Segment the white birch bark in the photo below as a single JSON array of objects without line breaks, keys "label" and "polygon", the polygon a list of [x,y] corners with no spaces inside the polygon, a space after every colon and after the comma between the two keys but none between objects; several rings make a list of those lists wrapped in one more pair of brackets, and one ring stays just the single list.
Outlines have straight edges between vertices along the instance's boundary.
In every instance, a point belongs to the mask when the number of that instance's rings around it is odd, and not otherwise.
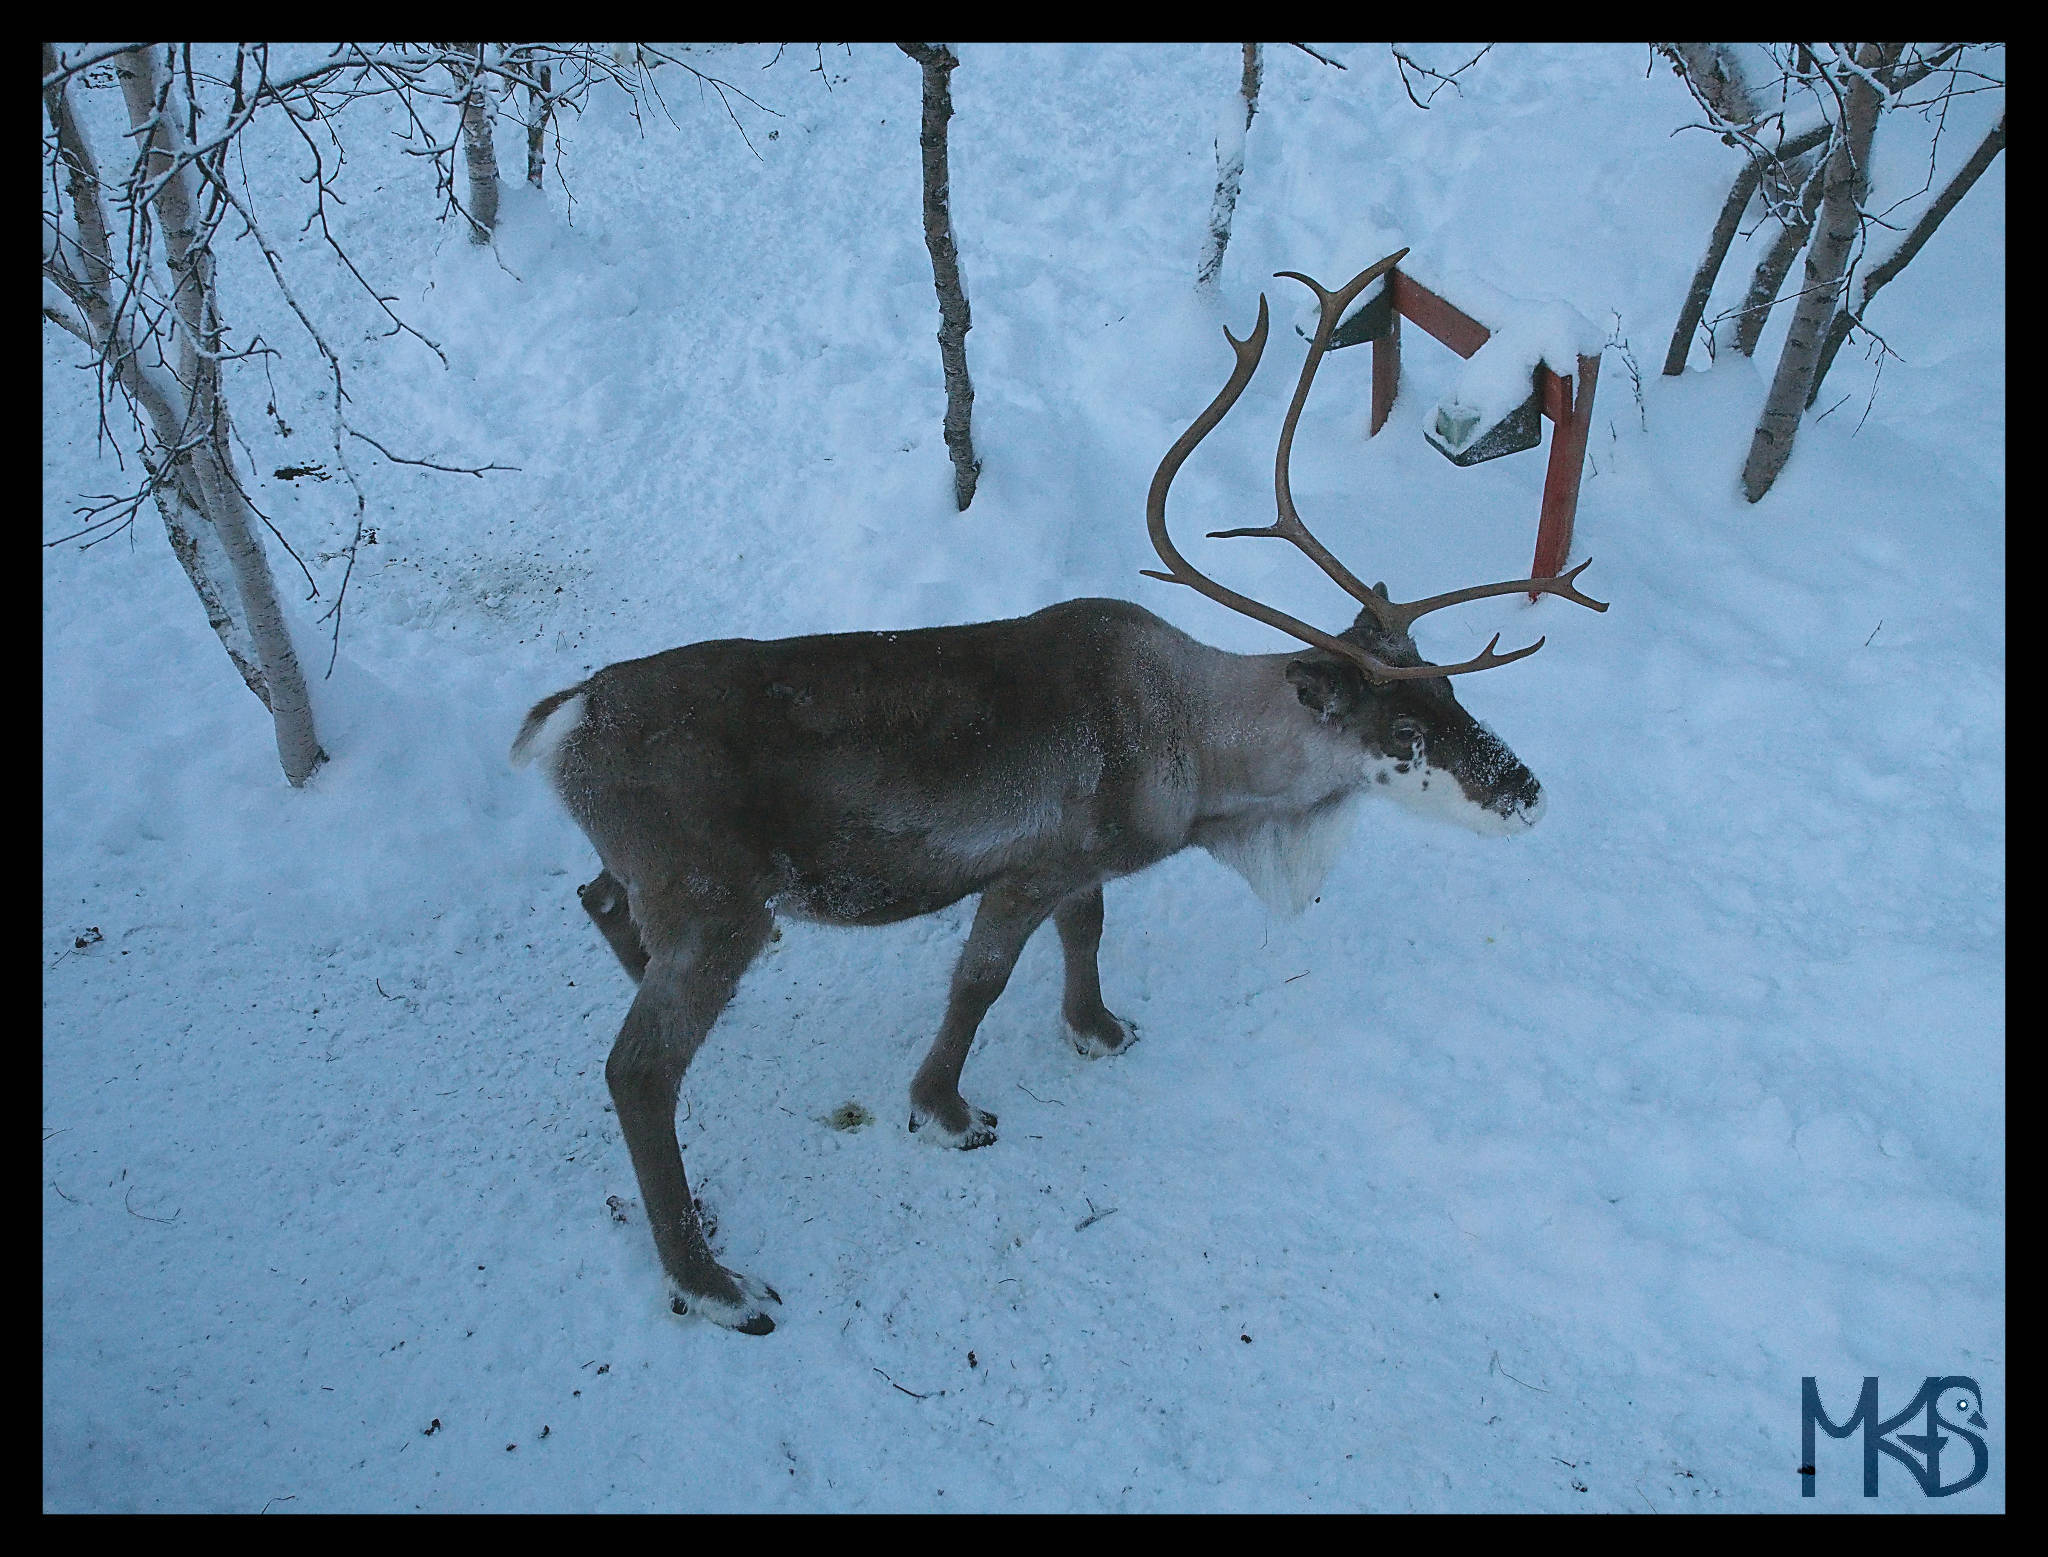
[{"label": "white birch bark", "polygon": [[1811,237],[1813,220],[1823,193],[1824,181],[1815,169],[1807,181],[1795,220],[1788,215],[1764,258],[1759,262],[1737,321],[1734,338],[1734,349],[1744,357],[1753,356],[1769,315],[1794,261]]},{"label": "white birch bark", "polygon": [[[499,174],[488,94],[488,82],[480,71],[471,66],[460,78],[463,89],[461,116],[462,138],[469,190],[470,241],[480,245],[489,243],[498,218]],[[481,62],[483,43],[455,45]]]},{"label": "white birch bark", "polygon": [[[96,159],[72,113],[65,82],[47,89],[45,101],[65,172],[72,221],[56,246],[53,262],[65,275],[64,295],[79,311],[84,330],[75,330],[95,354],[111,365],[116,382],[143,413],[159,446],[175,450],[184,431],[183,392],[162,369],[148,369],[125,334],[117,334],[109,231]],[[231,608],[233,581],[227,560],[182,467],[173,462],[169,470],[148,450],[143,456],[154,481],[153,494],[174,553],[238,674],[267,708],[271,697],[252,642]],[[43,45],[43,72],[47,77],[59,67],[53,47]]]},{"label": "white birch bark", "polygon": [[[1735,178],[1676,321],[1663,369],[1665,376],[1681,375],[1722,265],[1738,231],[1742,216],[1761,182],[1768,208],[1784,211],[1797,191],[1791,187],[1791,170],[1797,159],[1824,143],[1831,131],[1825,125],[1786,140],[1771,159],[1759,159],[1752,148],[1750,159]],[[1738,131],[1753,125],[1760,113],[1753,91],[1725,44],[1673,43],[1658,46],[1682,71],[1699,98],[1718,119]],[[1811,224],[1810,209],[1796,243],[1786,234],[1756,272],[1747,304],[1769,307]],[[1755,347],[1753,335],[1745,345],[1738,326],[1737,349],[1748,355]],[[1776,278],[1763,298],[1756,296],[1773,274]],[[1724,136],[1734,145],[1737,136]]]},{"label": "white birch bark", "polygon": [[1903,44],[1865,43],[1856,56],[1856,71],[1847,72],[1843,127],[1827,165],[1819,220],[1808,248],[1802,288],[1779,363],[1742,472],[1745,499],[1753,504],[1768,492],[1788,460],[1818,364],[1826,331],[1843,289],[1851,250],[1858,233],[1869,182],[1870,154],[1883,97],[1874,82],[1898,59]]},{"label": "white birch bark", "polygon": [[529,121],[527,127],[527,180],[536,191],[543,187],[545,137],[550,111],[548,94],[552,92],[551,66],[542,63],[538,68],[539,90],[529,89]]},{"label": "white birch bark", "polygon": [[1751,90],[1735,59],[1723,43],[1672,43],[1663,46],[1681,65],[1703,102],[1725,123],[1731,126],[1746,127],[1758,118],[1759,112]]},{"label": "white birch bark", "polygon": [[[310,698],[252,512],[234,475],[227,410],[220,388],[218,308],[209,235],[202,234],[192,167],[174,165],[183,134],[169,109],[174,96],[150,49],[121,55],[117,67],[135,135],[147,144],[146,174],[155,190],[152,208],[163,236],[174,301],[182,415],[168,385],[152,385],[150,417],[175,468],[170,486],[211,530],[227,563],[262,683],[257,695],[267,695],[280,762],[291,785],[302,785],[325,758],[315,731]],[[190,553],[203,560],[208,547],[194,532]],[[170,421],[176,423],[168,440],[162,434]]]},{"label": "white birch bark", "polygon": [[1219,172],[1202,259],[1198,268],[1197,286],[1212,287],[1217,283],[1229,241],[1245,163],[1248,133],[1257,110],[1262,77],[1262,44],[1243,43],[1240,95],[1243,123],[1238,122],[1234,104],[1214,143]]}]

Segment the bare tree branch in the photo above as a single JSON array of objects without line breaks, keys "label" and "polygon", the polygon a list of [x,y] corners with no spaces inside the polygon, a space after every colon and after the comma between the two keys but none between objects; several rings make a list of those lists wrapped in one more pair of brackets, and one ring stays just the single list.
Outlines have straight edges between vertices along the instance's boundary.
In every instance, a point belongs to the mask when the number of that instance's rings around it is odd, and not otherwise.
[{"label": "bare tree branch", "polygon": [[74,76],[137,49],[153,47],[151,43],[116,43],[99,45],[78,58],[54,65],[47,63],[54,56],[54,50],[46,52],[42,88],[46,94],[54,87],[62,86]]},{"label": "bare tree branch", "polygon": [[376,439],[350,425],[346,430],[350,436],[369,444],[393,463],[411,465],[448,473],[469,474],[480,478],[488,471],[519,471],[522,467],[491,463],[478,466],[447,465],[424,459],[396,454]]},{"label": "bare tree branch", "polygon": [[971,415],[974,394],[966,360],[965,337],[972,326],[969,305],[959,271],[957,251],[950,220],[947,125],[952,113],[949,77],[960,61],[942,44],[904,42],[897,46],[920,66],[923,84],[920,144],[922,154],[924,231],[932,263],[941,316],[939,338],[947,401],[942,433],[954,466],[956,506],[963,513],[972,501],[981,468],[972,444]]},{"label": "bare tree branch", "polygon": [[[1343,62],[1321,53],[1305,43],[1295,42],[1290,45],[1307,54],[1322,64],[1341,70],[1349,69]],[[1256,45],[1247,45],[1247,47],[1256,47]]]},{"label": "bare tree branch", "polygon": [[[1662,371],[1667,377],[1682,374],[1695,332],[1699,327],[1721,267],[1767,164],[1766,160],[1751,157],[1737,173],[1678,316]],[[1776,156],[1782,160],[1794,159],[1824,142],[1832,134],[1829,127],[1821,126],[1782,144]]]},{"label": "bare tree branch", "polygon": [[[1461,93],[1457,78],[1478,64],[1495,46],[1490,42],[1470,58],[1449,72],[1440,72],[1417,61],[1398,44],[1389,43],[1389,47],[1405,92],[1416,107],[1427,110],[1431,101],[1446,85]],[[1411,71],[1420,79],[1437,83],[1428,91],[1428,99],[1418,98],[1409,77]]]}]

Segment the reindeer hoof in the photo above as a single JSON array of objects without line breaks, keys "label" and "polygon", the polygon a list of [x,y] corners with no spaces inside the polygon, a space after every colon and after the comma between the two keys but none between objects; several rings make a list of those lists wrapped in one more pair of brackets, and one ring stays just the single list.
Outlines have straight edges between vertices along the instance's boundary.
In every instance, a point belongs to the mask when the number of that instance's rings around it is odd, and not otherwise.
[{"label": "reindeer hoof", "polygon": [[765,1309],[767,1303],[781,1304],[779,1294],[765,1282],[720,1269],[732,1288],[730,1294],[688,1292],[672,1279],[668,1282],[671,1311],[678,1315],[694,1315],[725,1328],[753,1336],[767,1335],[775,1329],[775,1322]]},{"label": "reindeer hoof", "polygon": [[1138,1038],[1139,1032],[1136,1025],[1103,1010],[1099,1017],[1082,1024],[1067,1022],[1067,1034],[1074,1048],[1085,1058],[1098,1058],[1122,1053]]},{"label": "reindeer hoof", "polygon": [[962,1125],[950,1125],[940,1111],[914,1104],[908,1127],[912,1133],[921,1133],[934,1144],[963,1150],[972,1150],[994,1143],[997,1139],[998,1116],[959,1100],[957,1114],[965,1119]]}]

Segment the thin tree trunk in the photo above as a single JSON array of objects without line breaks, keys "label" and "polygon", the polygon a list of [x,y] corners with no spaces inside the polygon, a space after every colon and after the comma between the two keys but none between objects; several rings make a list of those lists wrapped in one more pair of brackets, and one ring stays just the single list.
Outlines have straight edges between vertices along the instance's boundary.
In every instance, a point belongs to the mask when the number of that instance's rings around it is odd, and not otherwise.
[{"label": "thin tree trunk", "polygon": [[[65,173],[73,231],[57,235],[56,262],[68,278],[63,290],[83,315],[85,343],[112,369],[117,383],[141,409],[162,449],[176,449],[182,437],[184,419],[176,407],[184,398],[155,371],[148,370],[116,335],[109,231],[96,160],[69,107],[67,82],[45,89],[45,103]],[[143,456],[153,482],[153,494],[174,553],[233,665],[251,691],[269,708],[269,691],[251,644],[226,602],[232,576],[218,546],[202,547],[214,535],[190,486],[189,470],[174,460],[168,469],[147,449]],[[45,42],[42,52],[43,75],[51,75],[59,68],[55,50]]]},{"label": "thin tree trunk", "polygon": [[538,67],[539,92],[529,89],[529,123],[527,129],[527,180],[537,190],[543,187],[543,164],[545,135],[549,113],[547,94],[551,93],[551,66],[543,64]]},{"label": "thin tree trunk", "polygon": [[[1720,269],[1740,226],[1740,221],[1766,165],[1752,159],[1736,176],[1678,317],[1662,371],[1666,377],[1683,373],[1694,335],[1706,310]],[[1777,154],[1781,164],[1815,148],[1831,132],[1826,125],[1787,142]]]},{"label": "thin tree trunk", "polygon": [[957,249],[950,220],[947,127],[952,111],[949,77],[959,60],[945,45],[900,42],[899,47],[920,65],[923,85],[921,133],[924,231],[932,263],[941,316],[939,335],[947,404],[942,433],[954,466],[957,509],[964,512],[972,502],[980,467],[973,449],[971,431],[973,392],[964,345],[972,321],[959,270]]},{"label": "thin tree trunk", "polygon": [[1242,127],[1233,125],[1234,133],[1218,137],[1215,149],[1218,166],[1218,180],[1209,220],[1207,240],[1197,276],[1197,286],[1213,286],[1218,279],[1228,244],[1245,162],[1248,133],[1257,110],[1262,78],[1261,44],[1242,43],[1241,96],[1244,110]]},{"label": "thin tree trunk", "polygon": [[1862,201],[1868,189],[1870,153],[1882,101],[1870,78],[1884,74],[1904,45],[1867,43],[1858,52],[1859,71],[1852,75],[1846,90],[1842,133],[1828,161],[1819,221],[1808,249],[1801,294],[1742,473],[1743,495],[1753,504],[1769,491],[1790,455],[1817,366],[1827,326],[1838,303],[1851,249],[1860,227]]},{"label": "thin tree trunk", "polygon": [[1818,176],[1809,176],[1801,193],[1797,219],[1785,221],[1763,260],[1758,265],[1737,321],[1733,344],[1736,351],[1744,357],[1753,356],[1763,330],[1792,264],[1809,240],[1825,182]]},{"label": "thin tree trunk", "polygon": [[[490,242],[498,218],[499,176],[488,97],[488,83],[479,69],[472,67],[464,73],[461,118],[463,145],[469,188],[470,241],[482,245]],[[457,45],[472,52],[479,66],[483,57],[483,43]]]},{"label": "thin tree trunk", "polygon": [[1663,366],[1665,377],[1683,374],[1692,341],[1707,306],[1719,272],[1759,178],[1759,164],[1750,161],[1737,173],[1678,317]]},{"label": "thin tree trunk", "polygon": [[1907,266],[2006,144],[2006,118],[2002,114],[1997,124],[1890,255],[1866,273],[1861,284],[1861,302],[1853,314],[1846,308],[1837,311],[1831,323],[1805,404],[1811,408],[1839,349],[1878,291]]},{"label": "thin tree trunk", "polygon": [[159,477],[153,494],[174,553],[192,585],[212,626],[245,684],[267,709],[273,709],[271,693],[251,640],[226,603],[222,579],[232,588],[233,571],[220,547],[218,536],[196,494],[191,490],[189,472],[174,467],[166,478],[158,465],[150,464],[152,474]]},{"label": "thin tree trunk", "polygon": [[1661,50],[1682,67],[1685,75],[1711,110],[1727,124],[1740,127],[1752,125],[1759,115],[1753,95],[1738,66],[1722,43],[1672,43],[1660,46]]},{"label": "thin tree trunk", "polygon": [[[219,325],[210,236],[201,232],[191,167],[170,171],[179,147],[167,87],[151,51],[143,48],[121,56],[117,66],[136,138],[148,137],[147,173],[157,192],[152,203],[163,237],[177,315],[185,417],[169,439],[159,438],[179,468],[173,487],[208,522],[224,553],[261,674],[260,696],[267,695],[280,760],[289,783],[301,786],[325,758],[315,733],[310,698],[251,511],[233,472],[228,415],[219,380]],[[162,407],[166,421],[175,417],[172,404]],[[189,550],[196,557],[204,547],[195,539]]]},{"label": "thin tree trunk", "polygon": [[[110,241],[96,160],[72,114],[68,98],[68,82],[60,82],[44,90],[45,106],[57,139],[59,157],[65,167],[66,187],[72,210],[75,239],[83,264],[84,296],[78,299],[92,329],[102,342],[112,338]],[[42,69],[46,78],[61,68],[54,47],[45,41],[42,46]]]}]

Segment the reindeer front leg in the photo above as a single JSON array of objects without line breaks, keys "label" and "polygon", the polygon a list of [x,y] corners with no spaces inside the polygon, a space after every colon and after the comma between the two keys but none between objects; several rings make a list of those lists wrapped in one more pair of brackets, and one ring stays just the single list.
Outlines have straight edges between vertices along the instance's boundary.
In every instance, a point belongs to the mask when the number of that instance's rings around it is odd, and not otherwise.
[{"label": "reindeer front leg", "polygon": [[954,972],[946,1013],[939,1034],[911,1085],[911,1131],[930,1131],[935,1142],[969,1151],[996,1141],[997,1115],[969,1105],[959,1093],[960,1074],[981,1020],[1005,987],[1022,948],[1052,908],[1055,896],[1011,883],[998,883],[983,892],[971,932]]}]

